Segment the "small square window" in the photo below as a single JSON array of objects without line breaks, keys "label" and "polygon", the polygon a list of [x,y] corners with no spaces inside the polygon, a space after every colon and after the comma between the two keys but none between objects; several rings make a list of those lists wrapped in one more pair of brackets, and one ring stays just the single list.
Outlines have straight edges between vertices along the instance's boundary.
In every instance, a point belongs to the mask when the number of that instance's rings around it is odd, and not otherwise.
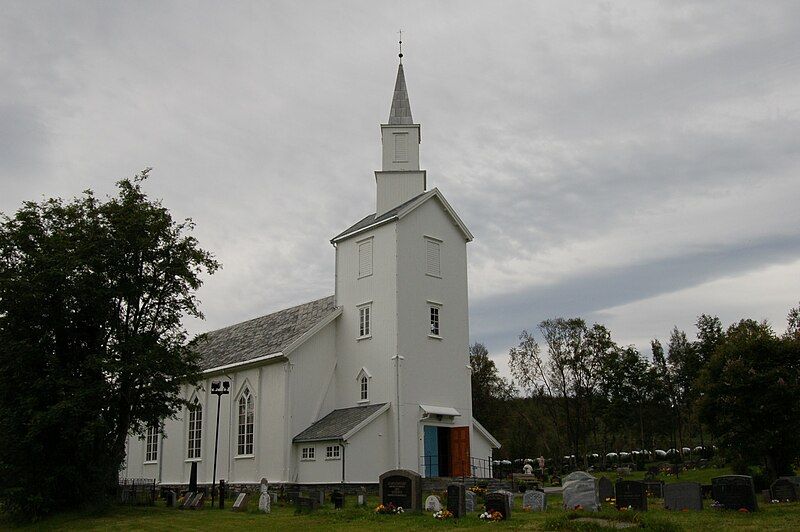
[{"label": "small square window", "polygon": [[301,453],[301,459],[311,461],[315,460],[315,447],[303,447]]},{"label": "small square window", "polygon": [[333,460],[340,459],[340,445],[335,445],[331,446],[326,446],[326,459]]}]

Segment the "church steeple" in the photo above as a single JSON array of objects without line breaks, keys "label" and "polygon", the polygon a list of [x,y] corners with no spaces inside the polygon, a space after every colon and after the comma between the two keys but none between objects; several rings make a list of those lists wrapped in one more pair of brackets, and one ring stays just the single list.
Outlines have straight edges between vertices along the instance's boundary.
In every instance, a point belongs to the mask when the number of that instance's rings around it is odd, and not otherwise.
[{"label": "church steeple", "polygon": [[382,149],[382,170],[375,173],[377,188],[376,216],[378,216],[414,197],[424,192],[426,187],[426,174],[419,166],[420,125],[413,122],[404,72],[401,52],[388,123],[381,125]]},{"label": "church steeple", "polygon": [[402,62],[398,66],[397,75],[389,118],[388,124],[397,124],[408,125],[413,124],[413,122]]}]

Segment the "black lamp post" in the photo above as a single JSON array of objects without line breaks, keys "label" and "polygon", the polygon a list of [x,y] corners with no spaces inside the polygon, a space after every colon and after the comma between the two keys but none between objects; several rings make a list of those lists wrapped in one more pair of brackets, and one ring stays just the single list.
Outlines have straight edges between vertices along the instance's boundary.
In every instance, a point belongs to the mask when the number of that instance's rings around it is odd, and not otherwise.
[{"label": "black lamp post", "polygon": [[219,432],[219,423],[221,403],[221,399],[222,395],[230,394],[229,389],[230,385],[229,381],[212,381],[211,386],[211,393],[218,396],[218,405],[216,419],[216,425],[215,446],[214,455],[213,476],[211,494],[211,506],[213,509],[214,503],[214,498],[216,487],[216,478],[217,456]]}]

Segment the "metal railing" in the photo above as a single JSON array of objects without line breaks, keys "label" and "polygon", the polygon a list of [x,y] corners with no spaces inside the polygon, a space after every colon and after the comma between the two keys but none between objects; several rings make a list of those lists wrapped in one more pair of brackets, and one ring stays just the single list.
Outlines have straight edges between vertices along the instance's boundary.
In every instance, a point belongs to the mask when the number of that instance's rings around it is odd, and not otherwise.
[{"label": "metal railing", "polygon": [[[484,458],[470,457],[468,462],[464,459],[454,464],[453,460],[449,456],[428,454],[420,456],[420,470],[424,477],[457,477],[492,478],[493,472],[493,468],[492,461]],[[458,475],[454,475],[452,469],[458,469],[462,474]]]},{"label": "metal railing", "polygon": [[119,478],[117,493],[117,501],[122,504],[137,505],[154,505],[156,498],[156,479],[134,478]]}]

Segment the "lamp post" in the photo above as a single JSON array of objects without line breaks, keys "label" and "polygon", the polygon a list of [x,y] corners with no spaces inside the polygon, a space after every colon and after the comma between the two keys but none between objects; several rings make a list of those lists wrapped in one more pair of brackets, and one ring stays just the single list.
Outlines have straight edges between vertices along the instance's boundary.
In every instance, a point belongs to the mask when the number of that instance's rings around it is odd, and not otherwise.
[{"label": "lamp post", "polygon": [[211,506],[213,509],[214,503],[214,498],[216,487],[216,475],[217,459],[219,430],[219,423],[221,403],[221,399],[222,395],[230,394],[229,389],[230,385],[229,381],[212,381],[211,386],[211,393],[218,396],[218,405],[216,419],[216,423],[215,446],[214,453],[213,476],[211,494]]}]

